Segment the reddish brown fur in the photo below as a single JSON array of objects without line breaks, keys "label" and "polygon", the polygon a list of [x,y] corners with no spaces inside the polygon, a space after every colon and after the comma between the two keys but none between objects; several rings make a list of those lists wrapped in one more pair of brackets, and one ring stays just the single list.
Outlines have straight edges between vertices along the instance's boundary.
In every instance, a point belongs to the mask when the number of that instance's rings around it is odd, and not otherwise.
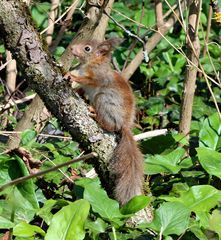
[{"label": "reddish brown fur", "polygon": [[[81,83],[83,88],[88,96],[91,103],[95,110],[96,115],[96,119],[102,128],[108,131],[116,131],[121,133],[121,138],[118,145],[114,151],[111,163],[112,171],[116,177],[115,197],[117,198],[122,205],[127,202],[134,196],[142,194],[143,172],[143,157],[133,138],[131,131],[134,119],[135,112],[134,99],[131,88],[126,80],[118,73],[111,68],[110,59],[110,53],[113,47],[118,41],[117,39],[111,39],[100,43],[96,41],[86,41],[72,47],[73,54],[78,57],[81,63],[79,70],[80,76],[72,76],[72,80]],[[88,53],[86,47],[91,49]]]}]

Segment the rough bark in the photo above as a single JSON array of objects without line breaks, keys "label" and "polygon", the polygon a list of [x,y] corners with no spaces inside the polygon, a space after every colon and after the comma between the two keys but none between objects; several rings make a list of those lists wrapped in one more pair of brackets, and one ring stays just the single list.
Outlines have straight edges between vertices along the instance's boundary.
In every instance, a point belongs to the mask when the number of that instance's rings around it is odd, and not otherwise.
[{"label": "rough bark", "polygon": [[25,5],[16,0],[0,0],[0,30],[6,46],[10,50],[22,69],[30,85],[40,96],[49,111],[60,120],[61,124],[69,131],[72,136],[86,148],[97,153],[98,157],[93,159],[93,163],[104,187],[105,187],[110,194],[114,185],[114,180],[108,169],[108,163],[111,155],[116,144],[116,138],[115,134],[105,133],[99,128],[94,120],[89,117],[89,113],[86,104],[72,90],[67,82],[63,78],[60,70],[52,61],[49,54],[42,44],[39,35],[29,21],[31,19]]}]

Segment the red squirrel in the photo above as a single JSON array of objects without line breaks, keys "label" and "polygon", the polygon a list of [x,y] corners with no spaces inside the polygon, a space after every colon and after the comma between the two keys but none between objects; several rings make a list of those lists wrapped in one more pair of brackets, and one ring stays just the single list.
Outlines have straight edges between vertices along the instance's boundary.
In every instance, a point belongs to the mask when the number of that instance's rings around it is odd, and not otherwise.
[{"label": "red squirrel", "polygon": [[115,45],[119,44],[119,38],[113,38],[102,42],[99,42],[94,40],[82,42],[72,46],[72,54],[80,60],[79,76],[69,75],[72,80],[80,84],[88,97],[90,102],[95,111],[95,118],[99,125],[105,130],[112,132],[119,132],[121,137],[117,146],[114,151],[110,162],[112,171],[116,178],[116,185],[114,191],[114,196],[120,203],[122,205],[128,202],[134,196],[142,194],[143,176],[143,157],[133,138],[131,130],[134,121],[135,113],[135,106],[133,94],[130,86],[126,80],[117,72],[112,69],[111,64],[111,51]]}]

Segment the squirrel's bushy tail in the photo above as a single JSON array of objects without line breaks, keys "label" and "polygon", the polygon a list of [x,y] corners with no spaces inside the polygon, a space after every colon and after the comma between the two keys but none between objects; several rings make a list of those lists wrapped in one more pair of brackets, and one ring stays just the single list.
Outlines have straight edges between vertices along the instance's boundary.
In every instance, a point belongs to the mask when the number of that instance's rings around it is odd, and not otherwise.
[{"label": "squirrel's bushy tail", "polygon": [[122,205],[128,202],[132,198],[137,195],[141,195],[143,186],[143,157],[136,143],[133,138],[131,130],[122,128],[122,135],[119,143],[114,152],[112,165],[114,174],[115,174],[116,178],[115,197],[120,203]]}]

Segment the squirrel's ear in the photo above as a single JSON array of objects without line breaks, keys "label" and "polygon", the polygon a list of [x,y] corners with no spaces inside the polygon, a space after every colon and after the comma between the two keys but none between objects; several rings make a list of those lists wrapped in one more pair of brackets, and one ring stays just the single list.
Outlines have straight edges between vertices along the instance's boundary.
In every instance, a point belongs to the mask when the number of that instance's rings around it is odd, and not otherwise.
[{"label": "squirrel's ear", "polygon": [[124,39],[118,38],[112,38],[107,40],[106,40],[100,43],[97,48],[97,54],[100,55],[105,55],[109,53],[114,47],[118,45],[124,41]]},{"label": "squirrel's ear", "polygon": [[125,39],[114,37],[116,38],[111,38],[105,41],[108,42],[109,42],[109,43],[112,47],[113,48],[121,44],[124,40]]}]

